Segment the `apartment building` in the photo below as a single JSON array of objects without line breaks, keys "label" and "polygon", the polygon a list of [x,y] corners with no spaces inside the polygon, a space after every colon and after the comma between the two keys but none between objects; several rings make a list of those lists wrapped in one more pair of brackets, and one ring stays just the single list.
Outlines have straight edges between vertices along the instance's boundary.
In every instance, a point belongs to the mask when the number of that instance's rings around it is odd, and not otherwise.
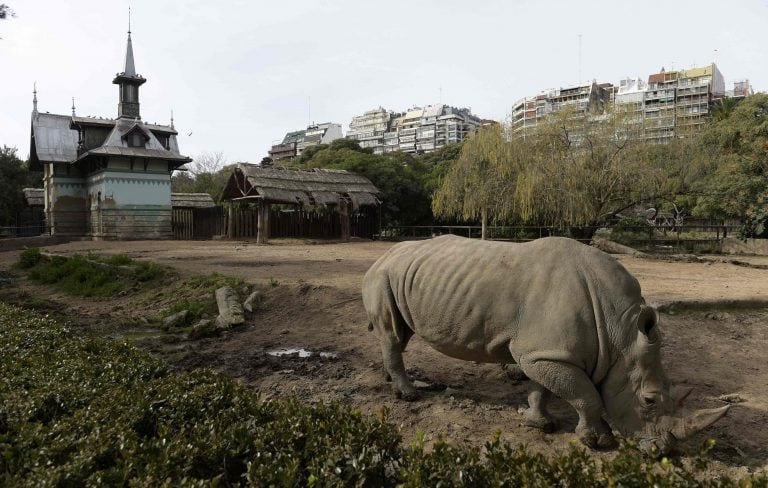
[{"label": "apartment building", "polygon": [[282,159],[289,159],[298,156],[308,147],[320,144],[327,144],[335,140],[343,137],[341,126],[340,124],[327,122],[326,123],[310,125],[305,129],[296,131],[288,132],[280,143],[273,145],[269,151],[269,157],[274,161]]},{"label": "apartment building", "polygon": [[347,133],[347,137],[358,141],[361,147],[366,148],[371,148],[378,154],[385,152],[384,148],[387,144],[385,142],[385,135],[390,128],[393,120],[396,116],[401,115],[380,107],[365,112],[361,115],[353,117]]},{"label": "apartment building", "polygon": [[646,81],[640,78],[628,78],[621,80],[617,86],[609,83],[587,85],[543,92],[533,97],[523,98],[515,103],[510,116],[513,133],[519,133],[536,126],[544,117],[567,107],[572,108],[578,113],[594,116],[604,113],[608,107],[613,106],[626,117],[624,126],[630,135],[655,143],[665,143],[674,138],[698,132],[711,116],[713,104],[724,96],[742,98],[752,93],[748,80],[735,82],[733,90],[726,93],[724,77],[713,62],[708,66],[679,70],[664,70],[650,75]]},{"label": "apartment building", "polygon": [[615,90],[611,83],[597,84],[594,80],[591,84],[562,88],[546,90],[532,97],[526,97],[519,100],[513,105],[510,117],[512,134],[523,132],[534,127],[542,120],[550,114],[567,108],[573,110],[577,113],[586,115],[603,113],[613,100]]},{"label": "apartment building", "polygon": [[422,107],[414,107],[403,113],[397,113],[380,108],[368,111],[361,115],[353,117],[347,137],[360,141],[361,147],[368,147],[378,154],[395,151],[401,151],[409,153],[421,153],[434,151],[446,145],[462,141],[477,127],[482,125],[482,120],[471,113],[468,108],[458,108],[441,104]]}]

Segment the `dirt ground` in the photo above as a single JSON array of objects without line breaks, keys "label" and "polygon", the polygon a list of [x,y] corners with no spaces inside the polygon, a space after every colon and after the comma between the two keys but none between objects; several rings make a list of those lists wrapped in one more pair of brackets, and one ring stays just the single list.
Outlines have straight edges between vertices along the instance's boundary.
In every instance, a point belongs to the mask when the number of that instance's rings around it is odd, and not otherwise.
[{"label": "dirt ground", "polygon": [[[28,302],[69,317],[71,321],[117,338],[136,339],[138,344],[166,357],[181,369],[209,366],[232,375],[269,398],[297,395],[308,402],[338,400],[372,414],[387,408],[390,420],[399,425],[407,443],[422,431],[430,441],[440,436],[480,447],[498,431],[508,442],[525,443],[541,453],[566,448],[575,438],[576,413],[564,402],[555,400],[550,411],[561,420],[561,430],[550,435],[522,426],[522,410],[526,405],[527,383],[510,381],[499,366],[458,361],[439,354],[415,337],[404,356],[410,375],[424,387],[421,400],[409,403],[394,399],[382,373],[382,364],[376,336],[368,330],[359,290],[363,274],[372,263],[393,244],[384,242],[312,243],[285,240],[261,247],[252,242],[204,241],[75,242],[46,248],[56,254],[86,253],[121,254],[171,265],[183,276],[216,272],[243,278],[263,291],[266,301],[244,326],[213,339],[191,340],[147,326],[140,330],[120,326],[142,316],[151,317],[162,304],[154,303],[150,297],[121,297],[110,300],[75,299],[22,280],[2,291],[0,299]],[[639,280],[649,303],[668,306],[662,316],[664,364],[673,383],[696,388],[685,405],[696,409],[733,404],[727,417],[682,447],[692,453],[708,436],[717,440],[712,470],[735,475],[768,469],[768,268],[768,259],[710,256],[702,258],[656,259],[616,256]],[[0,252],[0,270],[9,269],[19,252]],[[273,355],[294,347],[317,353],[304,358],[299,354]],[[427,383],[444,385],[440,392],[426,388]],[[731,306],[711,306],[729,300]]]}]

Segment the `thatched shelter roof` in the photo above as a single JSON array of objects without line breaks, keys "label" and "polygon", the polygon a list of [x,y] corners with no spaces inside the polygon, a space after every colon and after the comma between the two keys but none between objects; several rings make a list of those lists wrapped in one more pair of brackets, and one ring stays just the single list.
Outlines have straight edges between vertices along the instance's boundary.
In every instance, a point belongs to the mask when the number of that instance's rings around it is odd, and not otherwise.
[{"label": "thatched shelter roof", "polygon": [[171,204],[173,208],[204,208],[215,207],[216,204],[211,196],[207,193],[171,193]]},{"label": "thatched shelter roof", "polygon": [[270,203],[280,203],[306,205],[320,205],[339,204],[343,201],[350,201],[354,208],[380,203],[377,196],[380,192],[367,178],[344,170],[324,169],[294,170],[277,167],[263,167],[259,165],[241,163],[236,166],[224,190],[223,200],[259,200]]}]

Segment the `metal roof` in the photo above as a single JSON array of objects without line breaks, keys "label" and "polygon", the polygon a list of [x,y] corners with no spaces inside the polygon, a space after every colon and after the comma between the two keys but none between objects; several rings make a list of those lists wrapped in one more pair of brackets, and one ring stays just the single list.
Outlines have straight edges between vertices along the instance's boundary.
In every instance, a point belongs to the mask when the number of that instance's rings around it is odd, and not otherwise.
[{"label": "metal roof", "polygon": [[70,129],[71,116],[43,113],[33,113],[32,120],[32,127],[31,158],[43,163],[68,162],[77,158],[77,150],[78,136],[76,131]]},{"label": "metal roof", "polygon": [[321,205],[338,204],[343,200],[351,201],[354,208],[381,203],[376,196],[381,193],[367,178],[347,171],[328,169],[294,170],[276,167],[263,167],[258,165],[241,163],[236,166],[225,188],[223,198],[229,200],[245,197],[258,198],[271,203],[281,203],[307,205],[317,204]]}]

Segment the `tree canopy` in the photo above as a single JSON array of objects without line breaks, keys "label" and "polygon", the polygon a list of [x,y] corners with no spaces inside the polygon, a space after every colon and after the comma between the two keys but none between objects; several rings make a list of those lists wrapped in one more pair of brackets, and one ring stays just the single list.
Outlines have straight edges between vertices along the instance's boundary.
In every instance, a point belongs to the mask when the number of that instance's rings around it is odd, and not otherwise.
[{"label": "tree canopy", "polygon": [[708,166],[708,172],[696,187],[699,193],[694,212],[699,215],[718,218],[739,218],[745,223],[744,236],[767,236],[766,223],[768,216],[768,94],[756,94],[746,98],[718,120],[714,120],[702,133],[700,139],[701,151],[709,156],[711,162]]},{"label": "tree canopy", "polygon": [[16,221],[18,212],[26,206],[22,190],[27,187],[42,187],[41,174],[29,172],[27,163],[17,158],[17,149],[4,146],[0,150],[0,225],[9,226],[17,225]]}]

